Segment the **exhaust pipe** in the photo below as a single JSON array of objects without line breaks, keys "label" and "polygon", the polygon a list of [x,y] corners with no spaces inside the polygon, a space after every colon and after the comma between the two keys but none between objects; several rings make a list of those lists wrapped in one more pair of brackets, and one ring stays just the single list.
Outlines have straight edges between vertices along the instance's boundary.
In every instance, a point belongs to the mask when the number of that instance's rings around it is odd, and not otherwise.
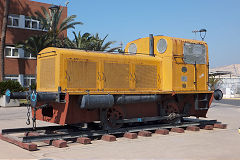
[{"label": "exhaust pipe", "polygon": [[151,56],[155,56],[154,51],[154,41],[153,34],[149,34],[149,55]]}]

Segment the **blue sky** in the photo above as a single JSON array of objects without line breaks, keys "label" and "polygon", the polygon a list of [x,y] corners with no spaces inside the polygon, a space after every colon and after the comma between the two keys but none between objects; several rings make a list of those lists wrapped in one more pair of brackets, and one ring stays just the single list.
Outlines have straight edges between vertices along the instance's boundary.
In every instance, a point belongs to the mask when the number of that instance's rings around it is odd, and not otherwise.
[{"label": "blue sky", "polygon": [[[88,32],[93,34],[98,33],[103,37],[107,34],[109,34],[107,41],[116,41],[117,46],[122,42],[124,46],[131,41],[139,38],[146,37],[151,33],[155,35],[163,35],[182,38],[193,39],[200,39],[200,36],[192,33],[193,30],[198,30],[203,28],[207,29],[207,34],[205,40],[208,44],[209,50],[210,68],[226,65],[235,64],[240,64],[240,0],[174,0],[96,0],[69,0],[68,9],[68,15],[78,15],[76,20],[85,23],[76,27],[75,31]],[[59,5],[65,5],[66,0],[37,0],[35,1]],[[73,39],[72,30],[68,30],[68,36]]]}]

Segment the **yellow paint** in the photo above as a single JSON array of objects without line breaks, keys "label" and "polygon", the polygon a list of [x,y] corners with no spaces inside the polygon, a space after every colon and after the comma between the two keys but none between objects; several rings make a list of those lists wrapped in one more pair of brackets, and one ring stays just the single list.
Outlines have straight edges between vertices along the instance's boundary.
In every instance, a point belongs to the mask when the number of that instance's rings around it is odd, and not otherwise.
[{"label": "yellow paint", "polygon": [[[207,58],[207,64],[197,64],[196,67],[192,64],[185,64],[183,58],[183,46],[185,42],[205,45],[207,50],[207,44],[202,41],[191,40],[161,36],[154,36],[154,49],[155,57],[149,55],[149,38],[142,38],[131,42],[126,45],[125,51],[128,52],[128,48],[131,43],[135,43],[137,47],[137,54],[131,54],[129,53],[121,54],[87,51],[70,49],[52,48],[47,48],[41,51],[37,59],[37,91],[47,92],[57,92],[60,86],[63,92],[68,92],[71,94],[85,94],[89,93],[94,94],[161,94],[182,93],[208,93],[207,79],[208,73],[207,69],[208,59],[208,51],[206,56]],[[158,40],[164,38],[167,42],[167,50],[163,53],[159,53],[157,49],[157,44]],[[46,63],[50,59],[54,60],[54,66],[53,62],[47,66]],[[182,72],[182,67],[187,67],[187,73]],[[186,78],[186,81],[182,81],[182,78]],[[55,74],[55,77],[49,73]],[[197,70],[197,74],[195,74],[195,70]],[[54,86],[52,87],[44,87],[46,86]],[[193,83],[197,80],[196,84]],[[51,72],[45,72],[48,70]]]}]

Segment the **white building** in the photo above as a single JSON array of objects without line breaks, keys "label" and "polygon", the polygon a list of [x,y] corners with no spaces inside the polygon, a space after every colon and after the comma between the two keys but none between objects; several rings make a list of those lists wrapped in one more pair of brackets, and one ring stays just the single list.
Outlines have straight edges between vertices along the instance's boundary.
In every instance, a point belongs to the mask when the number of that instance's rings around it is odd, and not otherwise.
[{"label": "white building", "polygon": [[210,69],[210,75],[216,76],[214,77],[216,78],[220,78],[220,80],[216,86],[214,87],[217,89],[221,89],[223,93],[225,98],[227,98],[240,97],[240,64],[235,64],[227,66],[226,66]]}]

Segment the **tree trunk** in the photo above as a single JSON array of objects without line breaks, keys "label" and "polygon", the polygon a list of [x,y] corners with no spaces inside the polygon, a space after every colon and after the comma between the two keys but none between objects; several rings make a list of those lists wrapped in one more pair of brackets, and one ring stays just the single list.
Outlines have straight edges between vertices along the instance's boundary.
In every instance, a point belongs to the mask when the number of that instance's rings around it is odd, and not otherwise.
[{"label": "tree trunk", "polygon": [[2,26],[1,38],[0,53],[0,68],[1,66],[0,73],[0,80],[1,82],[4,78],[4,58],[5,42],[6,38],[7,24],[8,16],[9,8],[10,0],[5,0],[4,12]]}]

